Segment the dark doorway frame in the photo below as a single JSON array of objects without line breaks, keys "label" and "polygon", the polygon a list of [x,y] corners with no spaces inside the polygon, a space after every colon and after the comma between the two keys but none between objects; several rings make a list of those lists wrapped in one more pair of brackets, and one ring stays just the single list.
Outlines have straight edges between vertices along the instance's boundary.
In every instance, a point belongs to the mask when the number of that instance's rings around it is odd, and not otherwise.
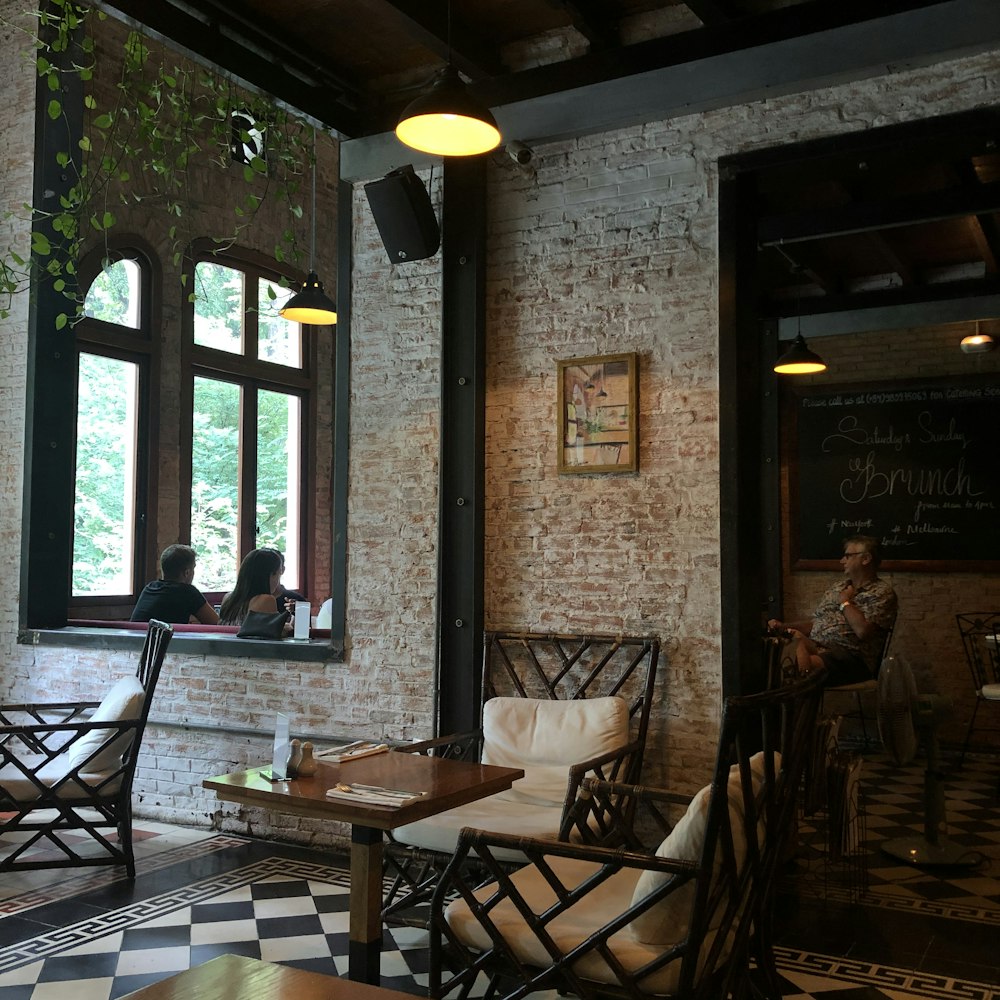
[{"label": "dark doorway frame", "polygon": [[[977,149],[995,151],[1000,140],[1000,108],[986,108],[720,158],[719,259],[720,562],[722,673],[724,696],[753,692],[763,686],[760,637],[767,617],[781,614],[782,586],[778,381],[770,367],[776,355],[779,321],[806,311],[799,305],[765,315],[759,272],[762,240],[781,241],[785,224],[788,236],[796,235],[796,218],[779,223],[767,215],[760,194],[769,171],[807,170],[846,175],[862,161],[963,154]],[[845,332],[886,329],[911,322],[914,302],[951,303],[954,317],[974,317],[977,304],[1000,293],[1000,280],[987,274],[982,280],[907,289],[898,294],[869,293],[818,304],[809,311],[820,327],[824,316],[835,315]],[[885,205],[886,215],[899,225],[898,206]],[[878,223],[878,206],[874,206],[873,223]],[[913,224],[928,220],[915,214]]]}]

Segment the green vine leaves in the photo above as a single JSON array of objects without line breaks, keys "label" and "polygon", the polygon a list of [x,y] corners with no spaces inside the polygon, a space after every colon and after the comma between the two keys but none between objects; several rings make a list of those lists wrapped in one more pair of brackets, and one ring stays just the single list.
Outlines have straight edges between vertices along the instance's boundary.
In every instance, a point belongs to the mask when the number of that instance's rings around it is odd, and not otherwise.
[{"label": "green vine leaves", "polygon": [[39,206],[23,205],[31,230],[30,258],[11,245],[0,253],[0,319],[9,316],[13,295],[47,280],[67,299],[67,309],[55,318],[60,330],[82,316],[82,301],[76,281],[80,259],[97,246],[106,260],[112,259],[115,233],[137,231],[163,249],[186,285],[185,253],[195,238],[208,236],[221,251],[243,240],[268,205],[268,229],[280,233],[272,249],[277,264],[299,262],[302,180],[313,157],[313,128],[264,96],[247,94],[221,75],[190,63],[135,31],[127,31],[94,7],[63,0],[50,0],[45,10],[37,12],[38,35],[33,42],[39,85],[47,91],[48,133],[63,137],[48,146],[62,185]]}]

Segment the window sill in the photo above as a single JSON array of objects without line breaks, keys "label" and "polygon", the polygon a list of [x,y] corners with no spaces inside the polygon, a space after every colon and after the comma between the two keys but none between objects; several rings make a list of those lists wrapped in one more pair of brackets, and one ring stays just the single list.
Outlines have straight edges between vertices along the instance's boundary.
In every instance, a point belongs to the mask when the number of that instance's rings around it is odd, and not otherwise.
[{"label": "window sill", "polygon": [[[307,640],[269,640],[241,639],[233,635],[190,632],[175,632],[171,640],[169,651],[184,654],[298,661],[343,661],[343,643],[338,640],[319,639]],[[21,629],[18,635],[18,644],[60,647],[85,647],[112,650],[141,650],[146,632],[123,629],[68,626],[60,629]]]}]

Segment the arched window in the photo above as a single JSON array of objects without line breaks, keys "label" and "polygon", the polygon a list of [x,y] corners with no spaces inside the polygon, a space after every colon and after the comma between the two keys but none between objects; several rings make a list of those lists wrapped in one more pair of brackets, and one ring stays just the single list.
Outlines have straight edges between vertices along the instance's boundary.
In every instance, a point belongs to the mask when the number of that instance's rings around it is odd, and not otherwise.
[{"label": "arched window", "polygon": [[187,377],[191,404],[183,406],[185,417],[190,416],[190,543],[199,553],[198,584],[205,591],[218,596],[231,589],[241,559],[251,550],[265,545],[281,550],[286,558],[282,584],[294,590],[310,587],[305,523],[315,475],[309,456],[314,449],[311,410],[315,387],[315,348],[311,328],[283,319],[278,311],[291,292],[279,284],[279,276],[263,258],[249,252],[206,250],[202,256],[196,251],[192,277],[194,293],[187,306]]},{"label": "arched window", "polygon": [[144,252],[121,248],[109,259],[88,262],[82,273],[94,275],[86,286],[83,316],[75,331],[77,363],[73,543],[70,600],[82,616],[116,616],[131,606],[144,582],[144,544],[146,538],[150,442],[149,431],[150,364],[154,348],[150,332],[151,266]]}]

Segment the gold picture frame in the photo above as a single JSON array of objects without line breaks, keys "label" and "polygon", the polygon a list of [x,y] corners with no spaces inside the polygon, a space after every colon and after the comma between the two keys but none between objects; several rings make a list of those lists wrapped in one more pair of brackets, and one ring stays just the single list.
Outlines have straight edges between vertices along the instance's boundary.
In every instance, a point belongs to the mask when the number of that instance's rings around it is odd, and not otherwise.
[{"label": "gold picture frame", "polygon": [[634,352],[567,359],[558,362],[558,474],[599,473],[633,473],[638,471],[638,355]]}]

